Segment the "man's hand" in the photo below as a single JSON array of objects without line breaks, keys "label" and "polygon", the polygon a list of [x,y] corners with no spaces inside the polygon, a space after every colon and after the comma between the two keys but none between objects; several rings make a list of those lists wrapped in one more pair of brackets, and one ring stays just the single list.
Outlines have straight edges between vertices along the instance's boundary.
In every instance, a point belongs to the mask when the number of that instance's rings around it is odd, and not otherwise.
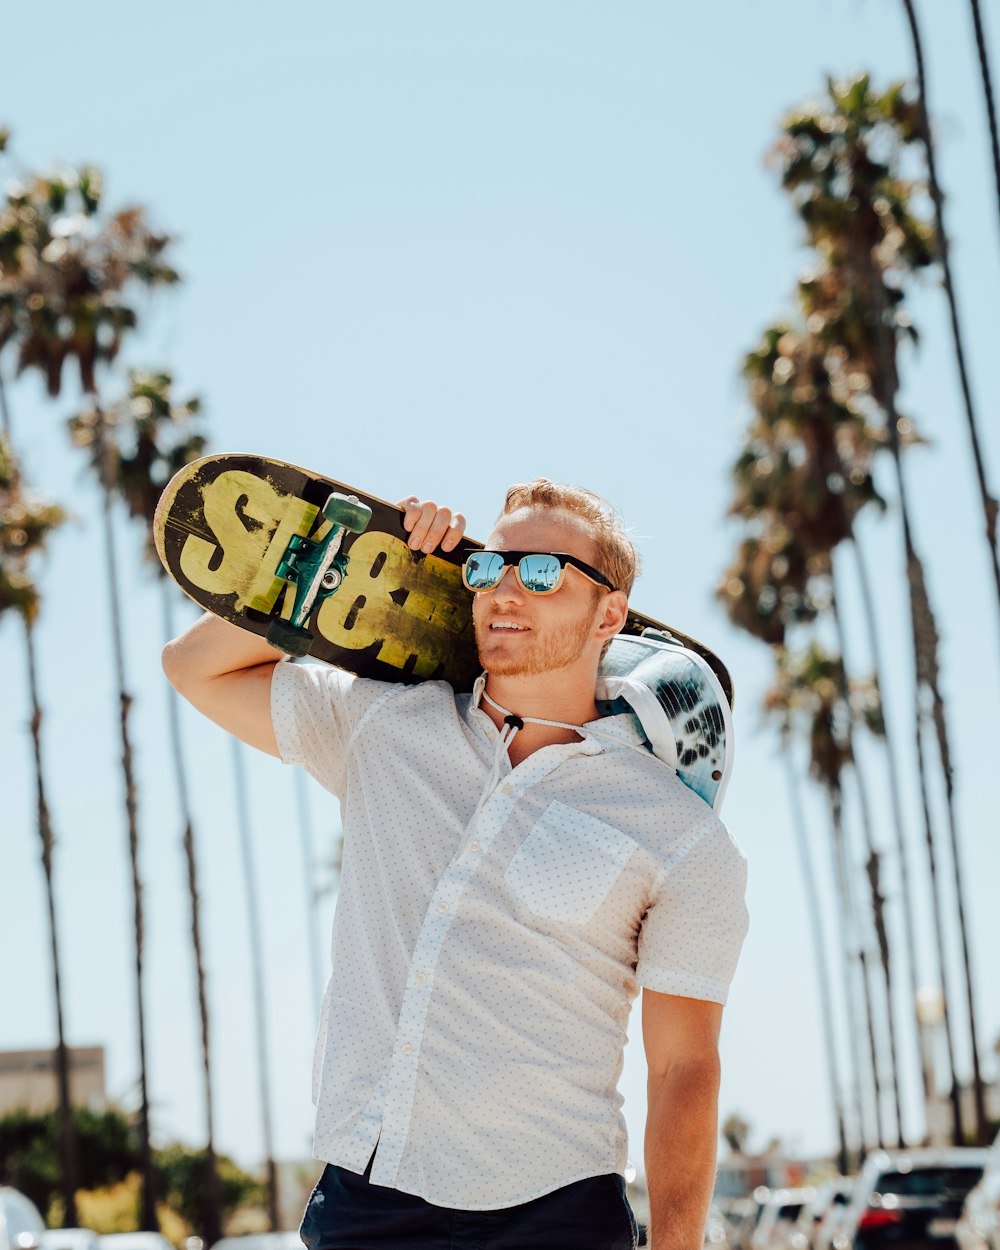
[{"label": "man's hand", "polygon": [[398,506],[406,510],[402,523],[409,534],[408,545],[413,550],[429,554],[439,546],[445,551],[452,551],[463,536],[466,522],[463,515],[429,501],[422,501],[415,495],[399,501]]}]

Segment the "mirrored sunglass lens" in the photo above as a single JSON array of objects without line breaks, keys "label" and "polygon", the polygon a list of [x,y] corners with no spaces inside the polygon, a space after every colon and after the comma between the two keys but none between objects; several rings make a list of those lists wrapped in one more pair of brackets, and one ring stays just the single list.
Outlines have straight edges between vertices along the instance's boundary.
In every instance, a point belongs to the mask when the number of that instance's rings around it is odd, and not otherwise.
[{"label": "mirrored sunglass lens", "polygon": [[519,570],[522,583],[528,590],[535,592],[551,591],[557,587],[561,573],[561,564],[554,556],[538,554],[523,557],[519,563]]},{"label": "mirrored sunglass lens", "polygon": [[465,569],[467,584],[474,589],[487,589],[497,584],[501,579],[503,575],[505,564],[502,556],[496,553],[483,552],[470,555],[467,559]]}]

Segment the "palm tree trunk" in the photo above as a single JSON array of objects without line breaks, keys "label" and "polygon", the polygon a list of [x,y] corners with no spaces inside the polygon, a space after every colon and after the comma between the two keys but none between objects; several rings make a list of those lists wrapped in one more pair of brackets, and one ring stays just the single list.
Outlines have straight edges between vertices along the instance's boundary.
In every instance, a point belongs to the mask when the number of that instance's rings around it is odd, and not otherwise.
[{"label": "palm tree trunk", "polygon": [[938,633],[927,593],[922,564],[914,546],[899,436],[899,418],[895,403],[897,384],[894,353],[889,342],[890,328],[886,320],[886,309],[880,274],[872,260],[873,289],[875,296],[874,335],[885,392],[877,396],[885,411],[888,442],[894,465],[904,546],[913,649],[915,700],[914,716],[921,800],[931,879],[937,946],[938,970],[944,1001],[944,1023],[950,1069],[954,1143],[961,1145],[963,1140],[960,1092],[950,1020],[943,923],[937,881],[935,847],[929,802],[921,694],[930,679],[936,680]]},{"label": "palm tree trunk", "polygon": [[853,544],[864,608],[864,614],[875,676],[875,685],[882,714],[882,725],[900,876],[911,1007],[921,1066],[925,1111],[933,1090],[931,1060],[918,1012],[918,994],[920,988],[913,895],[905,837],[900,784],[892,730],[884,711],[886,704],[883,694],[884,685],[882,677],[884,669],[871,584],[866,560],[860,543],[855,535]]},{"label": "palm tree trunk", "polygon": [[[198,1006],[201,1031],[202,1064],[206,1143],[205,1160],[206,1205],[204,1227],[201,1233],[204,1243],[210,1247],[223,1236],[221,1195],[214,1139],[214,1106],[210,1038],[210,1024],[201,928],[201,909],[194,830],[179,713],[179,695],[171,688],[168,692],[168,719],[178,798],[183,826],[182,841],[186,865],[191,913],[191,935],[195,966]],[[167,639],[174,638],[172,603],[172,590],[165,577],[160,577],[165,635]]]},{"label": "palm tree trunk", "polygon": [[926,770],[925,749],[922,717],[918,716],[916,731],[918,769],[921,785],[921,799],[924,817],[925,837],[928,860],[937,954],[937,970],[942,996],[942,1016],[949,1067],[953,1130],[952,1135],[953,1145],[964,1145],[960,1088],[957,1072],[949,1003],[951,999],[945,952],[945,939],[937,869],[937,859],[930,815],[928,795],[925,778]]},{"label": "palm tree trunk", "polygon": [[32,623],[25,619],[25,635],[30,696],[32,708],[31,727],[36,787],[37,820],[42,849],[41,854],[45,880],[54,998],[57,1028],[56,1066],[60,1133],[61,1184],[63,1204],[62,1228],[71,1228],[79,1225],[75,1199],[79,1173],[75,1124],[70,1085],[70,1059],[65,1037],[61,968],[55,903],[52,859],[54,840],[43,774],[41,736],[43,716],[38,693],[37,672]]},{"label": "palm tree trunk", "polygon": [[985,1087],[980,1064],[976,1012],[967,918],[965,908],[965,893],[961,863],[961,852],[956,819],[953,777],[944,703],[938,682],[932,684],[932,717],[935,728],[941,764],[945,779],[946,812],[953,871],[953,884],[958,914],[960,939],[962,948],[964,980],[973,1070],[973,1091],[976,1128],[975,1143],[981,1146],[990,1145],[992,1136],[985,1106]]},{"label": "palm tree trunk", "polygon": [[833,873],[837,886],[839,905],[836,910],[841,951],[841,961],[844,984],[843,990],[853,1074],[852,1085],[853,1099],[860,1143],[859,1155],[863,1160],[869,1140],[865,1112],[865,1099],[862,1092],[863,1070],[860,1042],[860,1029],[852,971],[851,934],[854,930],[852,896],[848,871],[839,798],[830,794],[832,837],[831,842]]},{"label": "palm tree trunk", "polygon": [[233,756],[236,786],[237,823],[240,840],[247,906],[251,960],[262,1130],[266,1159],[266,1183],[268,1198],[268,1215],[271,1231],[279,1229],[277,1172],[274,1156],[269,1065],[260,916],[254,871],[246,777],[243,765],[242,744],[233,738]]},{"label": "palm tree trunk", "polygon": [[992,163],[997,197],[998,212],[1000,212],[1000,142],[989,62],[978,0],[970,0],[977,50],[981,73],[991,144]]},{"label": "palm tree trunk", "polygon": [[[991,561],[998,604],[1000,609],[1000,558],[997,547],[998,502],[988,488],[978,431],[978,423],[974,409],[950,261],[948,241],[944,225],[943,195],[937,175],[933,142],[928,118],[926,73],[921,40],[913,0],[902,0],[913,42],[918,77],[920,126],[926,152],[930,194],[933,202],[945,293],[947,298],[955,353],[975,468],[984,514],[985,530]],[[978,1070],[978,1053],[974,1038],[977,1102],[977,1121],[981,1130],[985,1130],[985,1115],[980,1116],[982,1088]]]},{"label": "palm tree trunk", "polygon": [[[139,860],[140,834],[138,816],[138,804],[129,723],[132,700],[126,685],[122,624],[112,517],[113,507],[112,492],[104,471],[104,455],[101,459],[102,521],[110,606],[112,644],[120,713],[119,718],[130,868],[133,888],[133,908],[135,951],[135,986],[140,1072],[140,1163],[142,1178],[141,1214],[142,1228],[148,1231],[158,1231],[155,1182],[150,1135],[147,1053],[144,1002],[144,922],[143,891]],[[103,431],[99,424],[98,438],[103,442]]]},{"label": "palm tree trunk", "polygon": [[[43,764],[42,732],[43,714],[40,700],[37,661],[34,643],[34,621],[24,617],[26,666],[31,707],[30,733],[32,744],[35,779],[37,824],[45,885],[57,1036],[55,1063],[57,1081],[60,1146],[60,1177],[63,1206],[62,1227],[77,1227],[76,1192],[79,1174],[76,1129],[71,1095],[69,1050],[66,1043],[60,955],[55,899],[53,861],[54,839]],[[11,419],[4,379],[0,373],[0,421],[5,438],[10,443],[12,439]]]},{"label": "palm tree trunk", "polygon": [[895,1022],[891,950],[884,912],[884,898],[879,885],[879,855],[875,848],[869,791],[856,747],[848,681],[848,663],[845,633],[839,609],[835,565],[831,556],[831,609],[841,654],[841,696],[848,710],[847,738],[857,786],[867,855],[866,864],[869,882],[871,914],[879,950],[884,992],[885,1015],[889,1035],[891,1068],[890,1073],[893,1091],[897,1133],[896,1145],[902,1145],[902,1107],[899,1077],[899,1061]]},{"label": "palm tree trunk", "polygon": [[886,1137],[883,1118],[883,1094],[874,1019],[874,1014],[865,937],[859,934],[857,956],[859,961],[864,998],[867,1035],[869,1047],[869,1056],[874,1086],[874,1110],[876,1123],[877,1143],[880,1150],[886,1146]]},{"label": "palm tree trunk", "polygon": [[314,1006],[318,1022],[319,1007],[323,988],[320,958],[320,943],[316,887],[315,889],[313,842],[305,775],[301,769],[293,769],[299,820],[299,826],[303,867],[303,879],[308,951]]},{"label": "palm tree trunk", "polygon": [[809,851],[796,771],[787,742],[787,730],[781,735],[785,746],[782,753],[785,765],[794,829],[806,893],[819,995],[830,1097],[838,1134],[838,1168],[841,1175],[848,1175],[850,1162],[845,1123],[845,1116],[838,1075],[832,1005],[832,990],[829,979],[828,958],[822,927],[818,893]]}]

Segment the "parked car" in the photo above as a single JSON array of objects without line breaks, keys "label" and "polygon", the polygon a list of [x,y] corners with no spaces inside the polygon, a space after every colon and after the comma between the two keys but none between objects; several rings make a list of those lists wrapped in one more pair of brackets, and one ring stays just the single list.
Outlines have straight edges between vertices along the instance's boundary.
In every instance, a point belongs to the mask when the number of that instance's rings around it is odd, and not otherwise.
[{"label": "parked car", "polygon": [[10,1187],[0,1186],[0,1250],[31,1250],[39,1245],[38,1236],[45,1231],[45,1224],[37,1208],[25,1195]]},{"label": "parked car", "polygon": [[857,1178],[842,1178],[842,1192],[837,1193],[829,1204],[823,1217],[813,1234],[812,1243],[812,1250],[832,1250],[832,1243],[846,1222]]},{"label": "parked car", "polygon": [[813,1186],[793,1189],[777,1189],[772,1191],[763,1205],[759,1220],[750,1240],[751,1250],[791,1250],[790,1239],[803,1208],[811,1202],[815,1195]]},{"label": "parked car", "polygon": [[962,1250],[1000,1250],[1000,1137],[992,1149],[990,1160],[978,1184],[970,1191],[956,1228],[956,1239]]},{"label": "parked car", "polygon": [[138,1231],[122,1233],[100,1235],[100,1250],[175,1250],[174,1246],[168,1239],[158,1232],[146,1231]]},{"label": "parked car", "polygon": [[750,1250],[751,1239],[771,1191],[766,1187],[760,1186],[749,1196],[733,1200],[727,1209],[727,1218],[730,1224],[729,1245],[732,1250]]},{"label": "parked car", "polygon": [[832,1207],[838,1207],[842,1214],[849,1200],[852,1184],[851,1178],[836,1176],[823,1182],[817,1187],[813,1198],[802,1209],[789,1238],[790,1250],[817,1250],[817,1242]]},{"label": "parked car", "polygon": [[39,1244],[42,1250],[100,1250],[100,1238],[98,1234],[89,1228],[46,1229],[39,1236]]},{"label": "parked car", "polygon": [[832,1239],[832,1250],[908,1250],[957,1250],[956,1227],[967,1195],[980,1179],[991,1155],[987,1149],[953,1148],[949,1149],[878,1152],[868,1157],[859,1177],[844,1225]]},{"label": "parked car", "polygon": [[212,1250],[303,1250],[303,1245],[298,1231],[281,1231],[281,1232],[249,1234],[224,1238],[214,1243]]}]

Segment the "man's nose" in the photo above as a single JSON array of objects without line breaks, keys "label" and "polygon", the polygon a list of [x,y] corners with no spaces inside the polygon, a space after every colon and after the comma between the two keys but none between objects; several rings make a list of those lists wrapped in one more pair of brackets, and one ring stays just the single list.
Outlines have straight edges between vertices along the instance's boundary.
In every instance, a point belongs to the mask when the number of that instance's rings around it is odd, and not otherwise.
[{"label": "man's nose", "polygon": [[505,570],[499,582],[492,592],[497,599],[514,600],[523,600],[524,592],[517,578],[514,566],[509,566]]}]

